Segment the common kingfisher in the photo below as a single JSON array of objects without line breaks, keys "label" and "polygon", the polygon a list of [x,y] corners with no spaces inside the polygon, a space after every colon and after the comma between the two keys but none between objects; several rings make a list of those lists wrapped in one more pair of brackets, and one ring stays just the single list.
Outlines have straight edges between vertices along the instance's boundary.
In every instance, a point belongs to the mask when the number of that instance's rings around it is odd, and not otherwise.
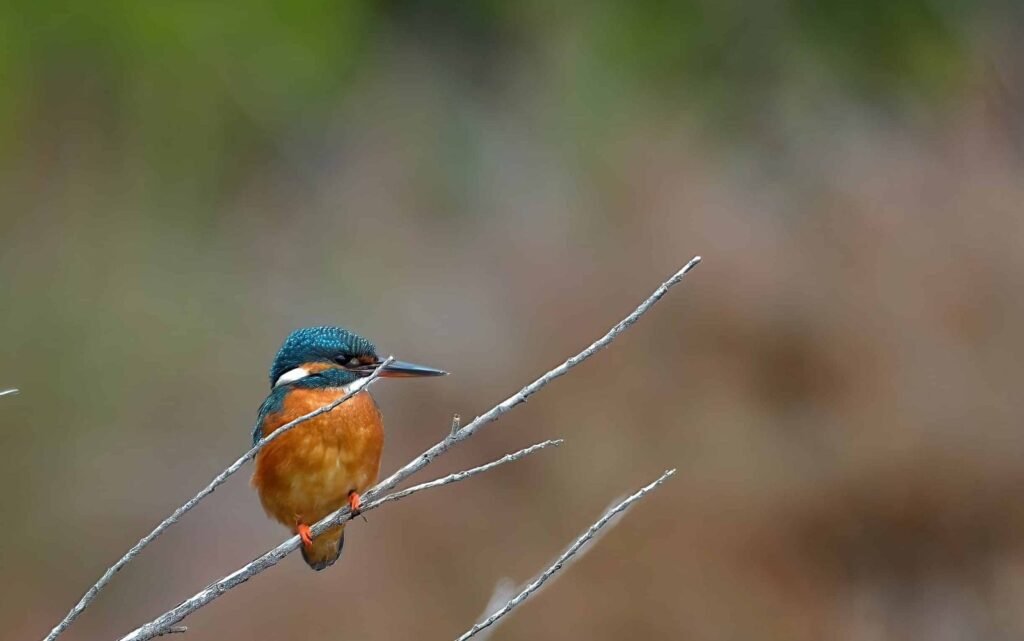
[{"label": "common kingfisher", "polygon": [[[357,514],[361,504],[360,495],[376,482],[380,465],[384,435],[381,413],[369,391],[360,391],[336,408],[303,423],[264,446],[257,454],[252,482],[266,513],[301,537],[303,560],[317,572],[335,563],[344,545],[344,525],[330,529],[313,539],[309,527],[346,504]],[[335,401],[351,391],[359,389],[382,362],[373,344],[359,335],[338,327],[325,326],[299,329],[289,335],[275,357],[270,370],[271,391],[259,409],[257,424],[252,434],[254,444],[284,424]],[[446,375],[442,370],[394,360],[382,369],[381,377],[414,377]]]}]

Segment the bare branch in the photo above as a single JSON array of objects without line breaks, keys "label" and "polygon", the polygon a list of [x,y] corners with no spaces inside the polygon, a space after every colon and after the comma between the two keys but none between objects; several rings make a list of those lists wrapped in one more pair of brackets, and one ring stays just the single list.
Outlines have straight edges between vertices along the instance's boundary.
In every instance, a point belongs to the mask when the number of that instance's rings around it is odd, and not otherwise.
[{"label": "bare branch", "polygon": [[[208,586],[176,607],[123,637],[120,641],[144,641],[158,636],[196,610],[204,606],[225,592],[246,581],[253,576],[275,565],[288,554],[298,548],[300,541],[299,536],[292,536],[272,550],[218,581]],[[461,481],[504,464],[518,460],[547,447],[562,444],[562,439],[545,441],[523,449],[486,464],[471,469],[458,472],[396,492],[366,503],[361,507],[361,514],[370,511],[386,503],[399,500],[417,492]],[[338,517],[337,522],[344,522],[352,518],[348,512]]]},{"label": "bare branch", "polygon": [[[516,595],[525,585],[518,587],[515,581],[508,577],[502,577],[497,583],[490,597],[481,614],[481,618],[485,617],[502,606]],[[478,641],[483,641],[491,636],[496,630],[498,625],[493,623],[490,627],[483,629],[477,633],[477,637]]]},{"label": "bare branch", "polygon": [[11,388],[13,389],[9,389],[0,391],[0,397],[10,395],[14,395],[20,392],[19,391],[19,390],[15,388]]},{"label": "bare branch", "polygon": [[466,641],[484,629],[493,624],[523,602],[549,579],[560,570],[610,521],[618,514],[643,497],[662,483],[676,471],[672,469],[667,471],[658,479],[634,493],[606,513],[586,531],[550,566],[517,595],[483,621],[475,625],[457,639],[457,641]]},{"label": "bare branch", "polygon": [[[467,470],[458,472],[387,495],[374,502],[374,506],[398,500],[416,492],[457,482],[504,464],[518,460],[534,452],[552,445],[557,446],[563,443],[564,439],[555,439],[545,441],[523,449],[486,464]],[[351,519],[351,515],[347,515],[347,518],[338,518],[339,522]],[[364,508],[359,512],[366,512]]]},{"label": "bare branch", "polygon": [[[481,616],[486,616],[510,600],[519,592],[526,589],[528,583],[519,586],[511,579],[506,577],[499,580],[486,605]],[[593,536],[586,545],[562,564],[561,570],[565,571],[578,562],[591,550],[595,548],[597,543],[616,525],[624,519],[633,506],[630,505],[613,516],[598,533]],[[495,622],[488,627],[476,632],[477,641],[483,641],[495,633],[499,624]],[[625,499],[625,496],[619,496],[608,504],[604,512],[610,511]],[[533,598],[543,591],[543,587],[531,592],[526,598]],[[524,603],[525,599],[518,604]]]},{"label": "bare branch", "polygon": [[73,621],[85,610],[118,571],[130,562],[148,545],[242,467],[245,463],[254,458],[258,451],[268,443],[301,424],[320,415],[331,411],[377,380],[384,368],[394,360],[394,356],[388,356],[367,378],[363,379],[362,385],[352,390],[341,398],[283,425],[260,441],[210,482],[207,486],[177,509],[148,534],[137,542],[126,554],[107,570],[95,584],[90,588],[57,626],[45,637],[45,641],[53,641],[68,628]]}]

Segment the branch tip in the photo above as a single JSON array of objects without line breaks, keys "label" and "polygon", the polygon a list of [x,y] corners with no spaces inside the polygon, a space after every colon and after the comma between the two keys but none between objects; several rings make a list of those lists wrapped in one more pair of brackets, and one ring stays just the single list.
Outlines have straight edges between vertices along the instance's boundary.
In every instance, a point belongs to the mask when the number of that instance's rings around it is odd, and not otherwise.
[{"label": "branch tip", "polygon": [[694,268],[702,262],[702,257],[698,255],[699,256],[695,256],[682,267],[674,276],[671,280],[675,281],[685,275]]}]

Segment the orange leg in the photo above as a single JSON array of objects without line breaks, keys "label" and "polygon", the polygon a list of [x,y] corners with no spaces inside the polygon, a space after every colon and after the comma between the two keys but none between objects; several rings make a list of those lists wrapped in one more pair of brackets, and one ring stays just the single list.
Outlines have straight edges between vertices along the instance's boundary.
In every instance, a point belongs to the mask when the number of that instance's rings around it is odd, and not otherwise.
[{"label": "orange leg", "polygon": [[348,497],[351,514],[354,517],[359,515],[361,511],[362,501],[360,495],[354,490],[349,493]]},{"label": "orange leg", "polygon": [[300,537],[303,544],[307,549],[311,548],[313,543],[310,529],[308,525],[304,524],[299,524],[297,527],[297,533]]}]

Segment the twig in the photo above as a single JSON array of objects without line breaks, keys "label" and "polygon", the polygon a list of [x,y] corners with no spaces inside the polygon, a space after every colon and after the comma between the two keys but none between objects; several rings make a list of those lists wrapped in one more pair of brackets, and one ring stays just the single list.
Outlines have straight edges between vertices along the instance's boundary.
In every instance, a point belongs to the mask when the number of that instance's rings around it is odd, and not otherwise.
[{"label": "twig", "polygon": [[483,621],[476,624],[456,640],[466,641],[482,630],[490,626],[524,601],[556,573],[611,520],[619,513],[657,487],[676,471],[672,469],[667,471],[655,481],[637,491],[607,512],[585,532],[550,566],[517,595]]},{"label": "twig", "polygon": [[15,388],[11,388],[13,389],[9,389],[0,391],[0,397],[9,395],[13,395],[19,393],[19,390]]},{"label": "twig", "polygon": [[454,437],[455,434],[459,431],[461,422],[461,416],[458,414],[454,414],[452,419],[451,426],[450,435]]},{"label": "twig", "polygon": [[[514,597],[522,588],[518,587],[515,581],[508,577],[502,577],[497,583],[487,603],[484,608],[480,618],[485,617]],[[495,624],[477,633],[478,641],[483,641],[491,636],[496,630],[498,626]]]},{"label": "twig", "polygon": [[[486,605],[481,616],[486,616],[511,599],[521,590],[525,589],[528,583],[519,586],[511,579],[506,577],[499,580]],[[562,571],[566,570],[583,559],[587,552],[595,548],[596,544],[617,524],[623,520],[633,506],[631,505],[613,516],[605,525],[603,529],[592,537],[588,543],[562,565]],[[498,625],[496,621],[488,627],[477,632],[477,641],[482,641],[490,637],[497,629]],[[609,503],[603,512],[608,512],[624,500],[625,496],[619,496]],[[544,588],[541,588],[530,593],[527,598],[536,597]],[[518,604],[524,603],[525,599]]]},{"label": "twig", "polygon": [[[276,564],[301,544],[298,536],[292,536],[275,548],[234,572],[207,587],[176,607],[123,637],[120,641],[143,641],[153,638],[232,588]],[[545,441],[523,449],[486,464],[471,469],[458,472],[396,492],[366,503],[361,508],[362,514],[387,503],[399,500],[417,492],[461,481],[504,464],[518,460],[547,447],[562,444],[562,439]],[[346,513],[337,520],[341,522],[349,520],[351,515]]]},{"label": "twig", "polygon": [[45,641],[53,641],[68,628],[73,621],[85,610],[118,571],[130,562],[148,545],[242,467],[245,463],[254,458],[258,451],[268,443],[301,424],[320,415],[331,411],[374,382],[386,366],[393,361],[395,357],[389,356],[364,381],[362,385],[335,401],[308,413],[282,426],[264,438],[217,476],[202,490],[177,509],[148,534],[137,542],[126,554],[107,570],[95,584],[84,594],[76,605],[67,613],[62,621],[45,637]]}]

